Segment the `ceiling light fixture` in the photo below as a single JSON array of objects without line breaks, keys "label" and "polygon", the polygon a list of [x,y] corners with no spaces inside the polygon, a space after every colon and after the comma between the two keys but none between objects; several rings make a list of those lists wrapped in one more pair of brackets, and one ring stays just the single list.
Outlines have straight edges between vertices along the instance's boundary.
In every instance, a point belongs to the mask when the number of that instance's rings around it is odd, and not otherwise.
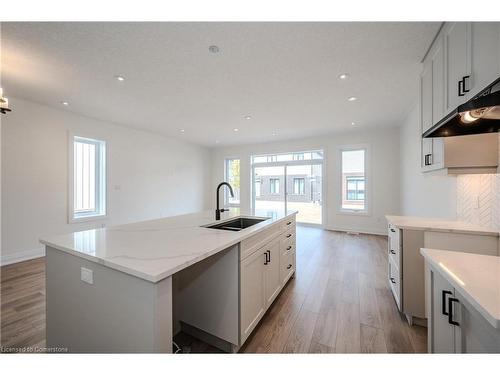
[{"label": "ceiling light fixture", "polygon": [[356,101],[357,99],[357,97],[352,96],[347,99],[347,100],[353,102],[351,101]]},{"label": "ceiling light fixture", "polygon": [[234,132],[238,132],[240,130],[238,128],[234,128],[233,130]]},{"label": "ceiling light fixture", "polygon": [[124,77],[120,75],[116,75],[115,78],[117,81],[123,82],[125,79]]},{"label": "ceiling light fixture", "polygon": [[8,100],[8,98],[3,96],[3,90],[0,86],[0,113],[5,114],[8,112],[12,111],[11,110],[9,107]]},{"label": "ceiling light fixture", "polygon": [[350,76],[346,73],[342,73],[344,74],[340,74],[338,77],[340,78],[338,79],[345,80]]},{"label": "ceiling light fixture", "polygon": [[247,115],[243,117],[245,118],[243,119],[247,120],[251,120],[253,118],[249,115]]},{"label": "ceiling light fixture", "polygon": [[209,49],[209,52],[214,53],[218,53],[219,51],[219,47],[216,45],[210,45],[208,49]]},{"label": "ceiling light fixture", "polygon": [[351,122],[351,126],[352,124],[353,126],[357,124],[355,122]]},{"label": "ceiling light fixture", "polygon": [[185,129],[180,129],[180,132],[183,133],[185,132]]},{"label": "ceiling light fixture", "polygon": [[219,140],[215,140],[216,145],[217,144],[221,142]]},{"label": "ceiling light fixture", "polygon": [[69,106],[69,102],[67,101],[61,101],[61,104],[65,106]]}]

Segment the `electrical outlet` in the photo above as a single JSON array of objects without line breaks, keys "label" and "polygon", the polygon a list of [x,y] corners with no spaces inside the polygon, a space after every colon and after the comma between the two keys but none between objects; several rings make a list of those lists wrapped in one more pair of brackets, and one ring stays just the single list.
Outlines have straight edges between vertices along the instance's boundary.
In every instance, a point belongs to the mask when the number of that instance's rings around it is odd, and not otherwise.
[{"label": "electrical outlet", "polygon": [[86,283],[91,284],[93,284],[93,271],[89,269],[82,267],[81,268],[81,280]]}]

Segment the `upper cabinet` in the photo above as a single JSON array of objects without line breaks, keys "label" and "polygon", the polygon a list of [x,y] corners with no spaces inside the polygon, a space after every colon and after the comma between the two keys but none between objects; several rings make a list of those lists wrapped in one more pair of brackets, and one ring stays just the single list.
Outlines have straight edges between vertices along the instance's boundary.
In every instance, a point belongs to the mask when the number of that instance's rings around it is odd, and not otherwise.
[{"label": "upper cabinet", "polygon": [[[420,79],[420,102],[421,134],[427,130],[460,105],[470,99],[500,76],[500,23],[490,23],[451,22],[444,24],[424,59]],[[449,163],[457,160],[447,147],[448,141],[442,138],[421,139],[421,166],[423,172],[439,170],[445,170],[449,173],[462,173],[466,170],[470,173],[495,173],[498,163],[498,156],[492,166],[491,157],[486,160],[479,159],[478,155],[465,155],[465,159],[470,161],[465,169],[457,167],[455,163]],[[471,148],[467,147],[467,140],[469,136],[460,137],[461,154],[467,154]],[[497,153],[495,141],[490,140],[488,144],[492,153]]]}]

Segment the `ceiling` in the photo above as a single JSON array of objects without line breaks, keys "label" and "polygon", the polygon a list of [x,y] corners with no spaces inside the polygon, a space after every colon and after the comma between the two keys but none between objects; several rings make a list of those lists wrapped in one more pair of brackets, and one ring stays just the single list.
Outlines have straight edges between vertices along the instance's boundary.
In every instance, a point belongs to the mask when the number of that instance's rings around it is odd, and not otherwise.
[{"label": "ceiling", "polygon": [[[30,100],[95,118],[183,139],[211,147],[297,138],[349,130],[398,125],[416,99],[420,62],[439,28],[438,23],[142,23],[1,23],[1,50],[2,85],[6,94]],[[208,52],[211,45],[219,46],[219,53]],[[341,73],[350,74],[347,80],[338,79]],[[115,75],[122,75],[126,80],[119,82]],[[347,101],[350,96],[358,97],[356,101]],[[61,105],[62,101],[70,102],[68,106]]]}]

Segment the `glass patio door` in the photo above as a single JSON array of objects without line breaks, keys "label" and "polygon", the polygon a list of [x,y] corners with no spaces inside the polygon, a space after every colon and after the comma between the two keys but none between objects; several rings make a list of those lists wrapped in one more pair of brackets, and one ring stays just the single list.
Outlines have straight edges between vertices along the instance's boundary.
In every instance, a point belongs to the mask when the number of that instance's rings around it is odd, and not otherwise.
[{"label": "glass patio door", "polygon": [[298,210],[297,222],[311,224],[322,224],[323,204],[322,190],[323,178],[322,180],[323,156],[323,151],[312,151],[308,152],[268,155],[252,156],[252,183],[253,207],[264,215],[266,210]]}]

